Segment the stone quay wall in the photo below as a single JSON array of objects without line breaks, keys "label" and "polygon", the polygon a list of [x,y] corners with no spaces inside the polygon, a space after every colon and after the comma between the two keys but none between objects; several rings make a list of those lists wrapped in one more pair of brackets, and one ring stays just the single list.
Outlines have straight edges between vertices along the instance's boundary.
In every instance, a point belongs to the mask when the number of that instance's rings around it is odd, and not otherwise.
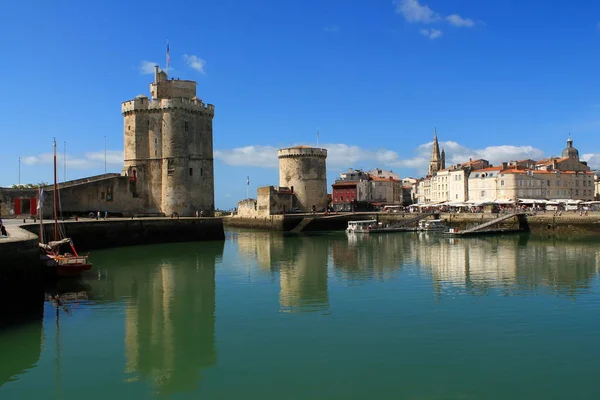
[{"label": "stone quay wall", "polygon": [[[559,216],[555,216],[553,212],[548,212],[528,216],[527,219],[530,230],[534,233],[551,233],[596,234],[600,234],[600,213],[591,213],[586,216],[581,216],[577,213],[564,212]],[[487,213],[477,214],[462,214],[444,213],[440,215],[450,226],[465,229],[495,219],[505,214],[491,214]],[[517,225],[516,219],[507,221],[505,225]]]},{"label": "stone quay wall", "polygon": [[[344,230],[347,226],[348,221],[357,220],[377,219],[381,222],[395,224],[409,219],[413,220],[422,214],[414,213],[368,213],[344,213],[336,215],[310,214],[292,214],[250,217],[244,216],[231,216],[223,219],[223,224],[228,227],[282,231],[289,231],[293,229],[305,218],[314,218],[301,230],[304,232],[315,231]],[[600,212],[584,216],[572,213],[564,213],[560,216],[555,216],[551,213],[528,216],[527,221],[532,233],[550,233],[563,234],[567,233],[580,234],[600,234]],[[460,214],[442,213],[440,216],[449,226],[464,230],[497,218],[504,215],[487,213],[473,214]],[[497,228],[518,228],[518,220],[514,218],[498,224]],[[416,220],[406,226],[417,226]],[[422,215],[424,218],[428,215]]]},{"label": "stone quay wall", "polygon": [[[78,251],[84,251],[133,245],[139,245],[159,243],[182,242],[217,240],[224,240],[223,222],[221,218],[150,218],[130,219],[116,219],[81,221],[60,221],[59,225],[64,229],[66,236],[72,239]],[[44,233],[48,238],[53,236],[53,222],[45,222],[44,227]],[[28,224],[21,227],[36,235],[39,233],[39,224]]]},{"label": "stone quay wall", "polygon": [[268,230],[281,231],[290,231],[300,224],[304,218],[313,218],[302,230],[303,232],[318,231],[345,230],[350,220],[360,220],[371,219],[374,215],[364,214],[349,214],[330,215],[326,216],[321,214],[314,215],[310,214],[293,214],[277,215],[249,217],[245,216],[233,216],[223,218],[223,224],[227,227]]}]

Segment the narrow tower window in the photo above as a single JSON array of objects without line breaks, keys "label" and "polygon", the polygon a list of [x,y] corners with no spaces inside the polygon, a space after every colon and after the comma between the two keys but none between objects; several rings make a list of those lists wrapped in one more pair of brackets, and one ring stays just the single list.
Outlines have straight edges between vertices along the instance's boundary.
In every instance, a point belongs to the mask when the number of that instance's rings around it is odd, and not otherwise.
[{"label": "narrow tower window", "polygon": [[193,169],[191,168],[189,168],[189,175],[192,176],[193,176]]},{"label": "narrow tower window", "polygon": [[202,173],[200,174],[202,177],[203,173],[203,169],[202,167],[200,172]]},{"label": "narrow tower window", "polygon": [[184,124],[184,129],[187,133],[188,129],[188,121],[185,121]]}]

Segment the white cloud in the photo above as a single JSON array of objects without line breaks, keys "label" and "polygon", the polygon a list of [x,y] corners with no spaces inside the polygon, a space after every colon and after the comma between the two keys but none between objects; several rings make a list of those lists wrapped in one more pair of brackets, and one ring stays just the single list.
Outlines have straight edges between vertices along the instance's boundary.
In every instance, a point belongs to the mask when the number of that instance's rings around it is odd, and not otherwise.
[{"label": "white cloud", "polygon": [[274,168],[278,166],[277,151],[278,149],[272,146],[245,146],[247,147],[236,148],[228,150],[214,150],[214,158],[218,159],[226,164],[236,166],[246,166],[261,167]]},{"label": "white cloud", "polygon": [[443,36],[443,32],[441,30],[435,29],[431,28],[433,29],[422,29],[419,31],[421,35],[425,36],[432,40],[435,39],[439,38]]},{"label": "white cloud", "polygon": [[431,23],[440,20],[440,16],[436,13],[431,10],[428,6],[419,4],[418,0],[397,0],[396,3],[396,12],[404,17],[406,21],[411,22]]},{"label": "white cloud", "polygon": [[[457,27],[473,27],[476,22],[469,18],[464,18],[458,14],[451,14],[447,16],[442,16],[424,4],[420,4],[418,0],[395,0],[396,9],[396,13],[401,14],[408,23],[421,23],[426,24],[438,22],[444,20],[451,25]],[[441,37],[443,33],[438,29],[421,29],[420,33],[428,38],[433,39]]]},{"label": "white cloud", "polygon": [[[367,149],[345,144],[328,144],[321,146],[328,150],[327,163],[328,168],[365,168],[386,167],[415,169],[418,174],[425,175],[428,169],[433,141],[418,146],[415,150],[415,156],[408,158],[401,158],[397,152],[387,149]],[[481,149],[471,149],[453,141],[440,142],[440,147],[446,151],[446,164],[449,165],[467,162],[470,158],[475,159],[483,158],[495,165],[499,165],[503,162],[530,158],[535,159],[543,159],[543,151],[532,146],[491,146]],[[277,148],[272,146],[246,146],[246,147],[215,151],[215,158],[219,159],[226,164],[237,166],[258,166],[272,168],[277,168],[278,164],[277,153]]]},{"label": "white cloud", "polygon": [[201,59],[195,55],[192,55],[184,54],[183,59],[187,66],[201,73],[205,73],[204,67],[206,63],[205,60]]},{"label": "white cloud", "polygon": [[471,27],[475,25],[474,21],[468,18],[463,18],[459,15],[457,14],[454,14],[447,16],[446,19],[451,25],[458,27]]},{"label": "white cloud", "polygon": [[155,66],[159,64],[158,63],[150,61],[143,60],[140,64],[139,69],[140,73],[143,74],[154,74]]},{"label": "white cloud", "polygon": [[593,170],[599,170],[600,168],[600,154],[596,153],[587,153],[589,154],[584,154],[579,158],[583,161],[587,161],[589,167]]},{"label": "white cloud", "polygon": [[324,31],[327,32],[333,33],[337,33],[340,31],[340,27],[337,25],[332,25],[324,27]]},{"label": "white cloud", "polygon": [[[104,151],[101,152],[95,152],[87,153],[82,156],[71,155],[67,154],[67,169],[88,169],[104,166]],[[22,157],[21,161],[26,165],[53,165],[53,153],[43,153],[38,155]],[[119,165],[123,166],[123,152],[119,150],[108,150],[106,153],[106,164],[112,166]],[[62,168],[64,155],[59,153],[57,156],[57,164]]]}]

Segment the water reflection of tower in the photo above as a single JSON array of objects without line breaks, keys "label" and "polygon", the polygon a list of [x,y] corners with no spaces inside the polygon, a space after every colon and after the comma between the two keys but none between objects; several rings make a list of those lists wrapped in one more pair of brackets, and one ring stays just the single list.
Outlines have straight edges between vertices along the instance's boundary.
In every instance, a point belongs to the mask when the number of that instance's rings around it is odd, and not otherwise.
[{"label": "water reflection of tower", "polygon": [[308,237],[295,239],[289,243],[296,249],[292,258],[281,262],[280,273],[280,306],[282,311],[294,312],[299,311],[316,311],[328,309],[328,284],[327,275],[328,253],[328,241]]},{"label": "water reflection of tower", "polygon": [[400,268],[404,260],[410,258],[411,252],[407,251],[408,245],[412,240],[412,236],[402,235],[380,235],[348,234],[344,237],[332,243],[333,262],[337,273],[341,274],[345,279],[352,280],[377,279],[386,280],[393,277]]},{"label": "water reflection of tower", "polygon": [[264,271],[271,271],[275,270],[281,260],[287,259],[291,256],[292,252],[290,248],[286,248],[284,244],[284,238],[280,233],[266,232],[242,232],[234,236],[237,243],[238,252],[247,260],[256,259],[259,268]]},{"label": "water reflection of tower", "polygon": [[132,280],[131,297],[126,307],[125,332],[126,372],[131,375],[128,380],[133,381],[143,378],[150,378],[159,394],[167,394],[196,390],[201,379],[200,371],[216,362],[214,339],[215,311],[215,257],[204,253],[197,258],[192,259],[191,255],[164,262],[158,266],[146,269],[144,275]]}]

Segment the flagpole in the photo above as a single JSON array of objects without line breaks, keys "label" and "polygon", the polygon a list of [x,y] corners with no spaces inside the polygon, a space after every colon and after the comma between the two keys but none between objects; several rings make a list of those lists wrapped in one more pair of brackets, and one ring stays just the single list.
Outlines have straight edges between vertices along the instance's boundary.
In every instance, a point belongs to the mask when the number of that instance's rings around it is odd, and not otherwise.
[{"label": "flagpole", "polygon": [[20,187],[21,177],[21,169],[20,156],[18,159],[18,184]]},{"label": "flagpole", "polygon": [[246,195],[246,199],[250,198],[249,197],[249,188],[250,180],[248,175],[247,178],[247,184]]},{"label": "flagpole", "polygon": [[316,138],[317,136],[317,149],[319,146],[319,131],[317,128]]},{"label": "flagpole", "polygon": [[64,143],[64,178],[63,178],[66,183],[67,180],[67,170],[66,161],[67,157],[66,148],[66,140]]},{"label": "flagpole", "polygon": [[167,43],[166,60],[165,73],[167,73],[168,75],[168,71],[170,59],[170,53],[169,42],[167,39]]}]

